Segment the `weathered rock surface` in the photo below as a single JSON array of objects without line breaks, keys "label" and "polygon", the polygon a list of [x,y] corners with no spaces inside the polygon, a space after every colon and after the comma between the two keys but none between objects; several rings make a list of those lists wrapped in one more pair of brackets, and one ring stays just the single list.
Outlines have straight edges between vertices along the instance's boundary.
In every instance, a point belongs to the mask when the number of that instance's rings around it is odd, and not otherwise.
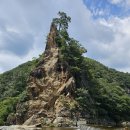
[{"label": "weathered rock surface", "polygon": [[59,123],[63,122],[64,121],[60,119],[66,119],[69,123],[69,119],[71,115],[69,109],[68,104],[69,104],[74,101],[73,97],[73,93],[75,89],[75,81],[73,77],[69,72],[67,64],[63,64],[60,60],[60,51],[58,47],[57,48],[56,39],[57,31],[56,26],[52,24],[49,35],[48,36],[46,48],[44,53],[44,57],[42,61],[37,67],[36,69],[32,71],[28,80],[28,84],[27,89],[29,99],[26,102],[18,104],[17,107],[16,120],[16,124],[32,125],[42,123],[40,124],[45,125]]},{"label": "weathered rock surface", "polygon": [[35,126],[31,126],[19,125],[13,125],[15,126],[11,125],[13,126],[4,126],[0,127],[0,130],[43,130],[40,128],[36,128]]}]

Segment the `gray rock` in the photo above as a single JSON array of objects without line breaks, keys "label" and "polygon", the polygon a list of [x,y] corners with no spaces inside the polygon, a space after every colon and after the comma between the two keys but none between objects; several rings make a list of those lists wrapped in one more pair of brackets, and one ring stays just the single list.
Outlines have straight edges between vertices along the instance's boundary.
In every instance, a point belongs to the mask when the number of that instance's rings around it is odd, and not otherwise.
[{"label": "gray rock", "polygon": [[63,117],[57,117],[54,121],[53,123],[56,124],[62,123],[63,121]]},{"label": "gray rock", "polygon": [[43,130],[40,128],[36,128],[35,126],[31,126],[19,125],[14,125],[10,126],[4,126],[0,127],[0,130]]}]

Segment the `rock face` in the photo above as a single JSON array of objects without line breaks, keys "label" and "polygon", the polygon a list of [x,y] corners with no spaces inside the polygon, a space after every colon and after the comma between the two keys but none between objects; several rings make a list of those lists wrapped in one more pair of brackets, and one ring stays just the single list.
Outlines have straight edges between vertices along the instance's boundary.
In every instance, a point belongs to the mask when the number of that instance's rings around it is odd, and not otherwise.
[{"label": "rock face", "polygon": [[49,35],[48,35],[46,48],[44,53],[44,57],[41,63],[32,71],[28,80],[27,93],[29,98],[26,102],[18,104],[17,107],[16,120],[16,124],[32,125],[39,124],[39,123],[44,125],[49,124],[61,123],[64,120],[68,121],[71,115],[71,114],[69,110],[68,104],[70,104],[74,101],[73,97],[73,93],[75,89],[75,81],[73,77],[69,72],[67,64],[63,64],[60,60],[60,50],[57,45],[56,42],[57,30],[54,24],[51,25],[51,26]]},{"label": "rock face", "polygon": [[29,126],[21,125],[23,126],[19,125],[13,125],[15,126],[11,125],[13,126],[2,126],[1,125],[0,130],[43,130],[41,128],[37,128],[34,126]]}]

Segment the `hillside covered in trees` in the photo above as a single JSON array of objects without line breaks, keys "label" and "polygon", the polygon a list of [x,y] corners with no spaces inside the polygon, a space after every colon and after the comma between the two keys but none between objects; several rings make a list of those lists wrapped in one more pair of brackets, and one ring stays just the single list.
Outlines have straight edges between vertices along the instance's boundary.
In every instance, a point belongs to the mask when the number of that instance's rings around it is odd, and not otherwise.
[{"label": "hillside covered in trees", "polygon": [[[47,97],[51,97],[56,100],[54,102],[49,98],[43,106],[42,105],[40,110],[42,117],[46,117],[50,116],[49,110],[52,113],[58,112],[57,113],[62,115],[62,112],[57,111],[57,106],[62,106],[66,111],[71,113],[71,117],[73,120],[76,113],[80,113],[78,118],[82,117],[88,121],[88,123],[102,124],[109,123],[115,123],[117,124],[124,121],[130,121],[130,74],[128,73],[119,72],[113,69],[109,68],[98,62],[89,58],[83,56],[87,51],[79,42],[74,39],[70,37],[67,31],[69,22],[71,22],[71,18],[64,13],[59,11],[59,18],[53,19],[50,32],[47,39],[47,43],[45,53],[41,55],[38,59],[30,61],[21,65],[14,69],[4,73],[0,75],[0,125],[9,124],[16,124],[16,113],[21,114],[25,118],[22,123],[31,117],[32,113],[31,109],[34,107],[27,106],[27,110],[23,111],[22,112],[18,110],[19,106],[25,109],[24,105],[31,102],[35,103],[43,100],[45,88],[44,89],[39,87],[45,87],[43,82],[51,84],[46,86],[48,94]],[[59,86],[54,86],[55,80],[59,82]],[[42,113],[42,106],[47,112]],[[32,112],[36,114],[38,110]],[[55,118],[53,120],[56,118],[55,115],[51,118]],[[49,89],[53,89],[54,88],[53,92]],[[38,121],[39,117],[35,120]],[[50,105],[52,102],[53,106]],[[74,85],[71,83],[74,82]],[[49,63],[49,67],[47,66]],[[53,86],[50,88],[48,87]]]}]

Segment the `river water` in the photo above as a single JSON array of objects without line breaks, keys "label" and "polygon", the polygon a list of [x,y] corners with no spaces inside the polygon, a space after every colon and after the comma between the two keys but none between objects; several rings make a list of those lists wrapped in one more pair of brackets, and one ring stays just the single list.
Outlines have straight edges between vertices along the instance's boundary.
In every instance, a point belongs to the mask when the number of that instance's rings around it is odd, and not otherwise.
[{"label": "river water", "polygon": [[[130,130],[130,128],[107,128],[99,127],[85,126],[81,126],[81,128],[80,129],[78,128],[61,128],[47,127],[49,128],[46,127],[41,130],[129,130]],[[40,130],[42,129],[30,128],[23,128],[9,127],[5,126],[7,127],[0,127],[0,130]]]},{"label": "river water", "polygon": [[125,128],[127,129],[123,128],[107,128],[99,127],[85,126],[86,127],[81,127],[81,129],[77,128],[43,128],[43,130],[130,130],[130,128]]}]

